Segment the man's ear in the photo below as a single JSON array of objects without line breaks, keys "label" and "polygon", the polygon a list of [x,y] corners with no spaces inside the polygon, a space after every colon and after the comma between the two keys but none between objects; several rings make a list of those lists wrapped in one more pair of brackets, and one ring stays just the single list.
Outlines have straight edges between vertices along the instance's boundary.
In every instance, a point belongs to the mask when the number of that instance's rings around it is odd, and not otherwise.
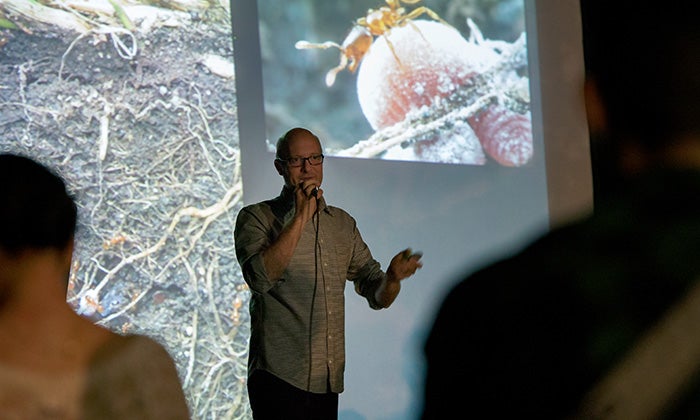
[{"label": "man's ear", "polygon": [[596,82],[593,78],[587,77],[584,83],[584,96],[585,106],[589,131],[591,135],[598,135],[607,131],[608,127],[608,123],[606,113],[607,111]]},{"label": "man's ear", "polygon": [[284,163],[276,159],[274,161],[274,165],[277,171],[280,176],[284,176],[285,174],[285,168]]}]

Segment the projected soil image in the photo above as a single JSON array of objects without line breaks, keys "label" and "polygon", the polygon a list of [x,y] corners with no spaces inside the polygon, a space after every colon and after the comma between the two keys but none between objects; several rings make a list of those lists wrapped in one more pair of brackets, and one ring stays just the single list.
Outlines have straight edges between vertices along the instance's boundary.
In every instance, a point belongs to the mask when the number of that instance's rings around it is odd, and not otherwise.
[{"label": "projected soil image", "polygon": [[248,327],[247,312],[248,293],[235,260],[232,229],[242,199],[229,2],[161,3],[160,7],[118,2],[65,2],[62,10],[26,0],[2,0],[0,10],[0,151],[27,154],[58,170],[65,177],[79,204],[79,232],[67,299],[77,312],[117,332],[149,334],[165,345],[176,360],[194,418],[249,418],[245,386]]}]

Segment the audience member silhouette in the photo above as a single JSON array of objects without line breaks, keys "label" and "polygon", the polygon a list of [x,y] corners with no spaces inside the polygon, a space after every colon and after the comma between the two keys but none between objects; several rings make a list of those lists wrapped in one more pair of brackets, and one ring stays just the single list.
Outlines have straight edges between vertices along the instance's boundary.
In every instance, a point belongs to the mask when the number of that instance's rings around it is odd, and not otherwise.
[{"label": "audience member silhouette", "polygon": [[[644,364],[625,364],[646,347],[667,344],[649,331],[668,332],[666,316],[693,293],[700,276],[700,31],[693,2],[643,2],[623,0],[581,0],[586,77],[584,87],[594,166],[595,210],[591,215],[550,232],[515,254],[471,273],[450,291],[438,311],[425,346],[427,367],[423,419],[476,418],[700,418],[699,359],[690,360],[687,368],[676,370],[683,377],[672,377],[664,366],[690,352],[700,328],[675,330],[663,355]],[[627,399],[597,387],[617,372],[638,368],[639,381],[620,382],[624,386],[658,386],[667,388],[668,398],[649,404],[659,393],[637,394]],[[673,387],[658,383],[663,380],[676,381]]]},{"label": "audience member silhouette", "polygon": [[174,363],[165,349],[153,339],[143,336],[122,336],[96,325],[76,314],[66,301],[77,214],[76,206],[61,178],[49,169],[26,157],[10,154],[0,154],[0,419],[188,419],[189,411]]}]

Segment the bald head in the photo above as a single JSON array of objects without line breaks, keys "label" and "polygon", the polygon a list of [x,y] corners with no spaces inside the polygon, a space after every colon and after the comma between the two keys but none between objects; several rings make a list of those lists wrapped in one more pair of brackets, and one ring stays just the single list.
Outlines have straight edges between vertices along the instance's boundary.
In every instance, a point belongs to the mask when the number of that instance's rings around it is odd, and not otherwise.
[{"label": "bald head", "polygon": [[286,159],[289,157],[290,143],[297,138],[308,137],[314,138],[320,147],[320,141],[318,137],[309,130],[305,128],[300,127],[296,127],[291,129],[278,139],[276,146],[276,159]]}]

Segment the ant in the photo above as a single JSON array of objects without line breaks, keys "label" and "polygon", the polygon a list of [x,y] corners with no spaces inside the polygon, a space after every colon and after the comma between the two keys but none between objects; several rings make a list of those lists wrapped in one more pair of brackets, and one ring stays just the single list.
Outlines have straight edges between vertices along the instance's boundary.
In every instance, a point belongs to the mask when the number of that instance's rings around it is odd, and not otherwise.
[{"label": "ant", "polygon": [[[374,37],[385,35],[393,28],[410,24],[412,20],[421,15],[426,14],[435,20],[449,26],[437,13],[426,7],[422,6],[407,13],[405,8],[401,7],[401,3],[412,5],[422,0],[385,0],[387,6],[383,6],[376,10],[369,9],[366,16],[358,19],[341,45],[331,41],[317,44],[301,40],[294,45],[298,49],[317,49],[338,48],[341,52],[339,65],[329,71],[326,75],[326,85],[329,87],[333,85],[337,74],[347,67],[350,72],[354,73],[374,41]],[[401,63],[387,37],[386,39],[388,45],[397,61]]]}]

